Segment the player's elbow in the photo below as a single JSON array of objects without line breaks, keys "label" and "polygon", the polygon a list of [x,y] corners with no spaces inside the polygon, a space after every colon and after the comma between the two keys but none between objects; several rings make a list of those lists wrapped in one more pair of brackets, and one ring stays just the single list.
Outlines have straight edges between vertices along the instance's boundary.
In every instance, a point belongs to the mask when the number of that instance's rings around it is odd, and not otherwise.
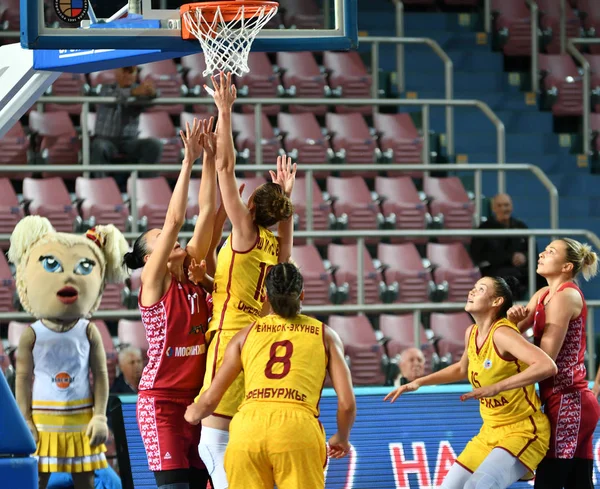
[{"label": "player's elbow", "polygon": [[356,413],[356,402],[354,398],[338,398],[338,412],[342,413],[348,416],[354,416]]},{"label": "player's elbow", "polygon": [[547,377],[551,377],[557,375],[558,373],[558,368],[554,360],[553,360],[549,357],[545,360],[544,364],[545,363],[544,373],[547,374]]}]

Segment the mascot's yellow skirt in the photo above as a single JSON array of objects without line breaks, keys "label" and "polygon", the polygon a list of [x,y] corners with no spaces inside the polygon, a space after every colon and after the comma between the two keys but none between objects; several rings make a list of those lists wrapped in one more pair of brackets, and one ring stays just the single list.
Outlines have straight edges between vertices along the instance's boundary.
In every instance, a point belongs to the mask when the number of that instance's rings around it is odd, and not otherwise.
[{"label": "mascot's yellow skirt", "polygon": [[33,421],[38,431],[38,440],[35,455],[38,459],[38,471],[48,473],[57,472],[80,473],[106,468],[108,464],[105,456],[106,448],[104,444],[94,447],[90,447],[90,440],[86,433],[87,426],[92,417],[91,410],[74,414],[40,412],[34,409],[32,415]]}]

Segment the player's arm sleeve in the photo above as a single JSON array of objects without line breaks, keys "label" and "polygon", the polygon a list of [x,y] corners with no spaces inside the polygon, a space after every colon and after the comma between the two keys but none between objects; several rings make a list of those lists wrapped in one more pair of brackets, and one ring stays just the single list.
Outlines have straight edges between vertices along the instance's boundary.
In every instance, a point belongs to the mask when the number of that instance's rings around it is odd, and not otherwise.
[{"label": "player's arm sleeve", "polygon": [[26,420],[32,421],[32,388],[34,363],[33,358],[33,349],[36,339],[34,330],[30,327],[23,331],[19,341],[16,358],[16,372],[15,389],[16,400],[20,410]]}]

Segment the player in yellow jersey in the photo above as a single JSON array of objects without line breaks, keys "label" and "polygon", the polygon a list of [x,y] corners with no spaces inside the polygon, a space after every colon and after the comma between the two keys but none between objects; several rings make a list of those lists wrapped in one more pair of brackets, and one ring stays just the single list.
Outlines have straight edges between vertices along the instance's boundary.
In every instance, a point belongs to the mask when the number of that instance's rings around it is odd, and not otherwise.
[{"label": "player in yellow jersey", "polygon": [[[235,156],[232,136],[231,117],[232,106],[236,97],[236,90],[231,81],[231,74],[221,73],[220,77],[213,77],[214,97],[218,112],[216,164],[222,203],[232,225],[232,232],[219,251],[212,294],[213,302],[213,312],[206,336],[208,343],[206,371],[202,391],[208,388],[222,363],[227,345],[237,332],[260,316],[265,302],[264,282],[269,268],[290,258],[293,239],[293,210],[290,198],[295,180],[296,166],[291,164],[291,159],[279,157],[277,163],[277,172],[270,172],[273,181],[262,185],[256,189],[250,197],[247,206],[241,199],[235,175]],[[214,415],[204,420],[199,447],[199,453],[211,476],[214,489],[224,489],[228,487],[223,464],[224,455],[229,436],[228,432],[230,420],[237,411],[243,399],[244,381],[241,374],[232,384],[215,410]],[[278,238],[268,229],[278,223]]]},{"label": "player in yellow jersey", "polygon": [[273,489],[274,485],[279,489],[324,489],[324,468],[327,456],[324,430],[318,420],[321,392],[328,370],[338,397],[338,432],[329,439],[328,456],[339,459],[350,452],[349,435],[355,418],[356,407],[350,374],[344,358],[342,342],[335,332],[316,319],[300,314],[300,307],[303,296],[303,278],[294,264],[284,263],[274,266],[267,275],[266,284],[268,299],[273,312],[240,331],[229,344],[224,361],[211,385],[186,412],[186,420],[194,425],[214,411],[223,395],[242,370],[245,376],[245,399],[231,424],[231,436],[225,458],[227,476],[232,489]]},{"label": "player in yellow jersey", "polygon": [[477,282],[469,294],[465,309],[476,322],[465,333],[466,349],[460,361],[440,371],[416,380],[391,392],[385,399],[393,401],[404,392],[416,391],[420,386],[457,382],[468,378],[475,390],[462,396],[461,400],[478,399],[483,425],[479,433],[469,442],[452,467],[442,485],[441,489],[505,489],[518,480],[532,478],[533,472],[548,450],[550,435],[549,419],[541,412],[541,402],[535,391],[535,383],[556,374],[557,368],[552,359],[540,349],[525,340],[515,325],[506,319],[506,314],[512,304],[518,281],[513,278],[484,277]]}]

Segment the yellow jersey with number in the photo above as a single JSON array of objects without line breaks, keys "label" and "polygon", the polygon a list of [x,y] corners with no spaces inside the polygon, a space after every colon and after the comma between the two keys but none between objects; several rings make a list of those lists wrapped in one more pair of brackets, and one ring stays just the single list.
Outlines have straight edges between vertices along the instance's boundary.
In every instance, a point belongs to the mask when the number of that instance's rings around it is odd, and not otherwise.
[{"label": "yellow jersey with number", "polygon": [[249,325],[259,317],[266,298],[265,283],[266,275],[270,268],[278,263],[279,247],[279,242],[272,232],[265,228],[258,226],[258,233],[256,241],[251,249],[239,251],[232,248],[232,234],[227,239],[219,251],[212,295],[213,301],[213,313],[208,329],[209,340],[215,331],[221,330],[238,331]]},{"label": "yellow jersey with number", "polygon": [[325,327],[322,322],[305,315],[298,315],[294,318],[286,319],[272,314],[257,320],[250,330],[241,351],[241,357],[245,380],[245,398],[240,408],[258,403],[282,403],[308,410],[316,416],[319,415],[319,403],[326,375],[328,359],[325,343]]},{"label": "yellow jersey with number", "polygon": [[[477,347],[478,333],[478,325],[473,325],[470,335],[468,346],[468,373],[470,382],[474,388],[489,386],[521,372],[529,366],[525,363],[515,359],[503,358],[498,352],[493,341],[494,332],[501,327],[509,327],[518,333],[518,328],[511,322],[506,319],[500,319],[493,324],[488,334],[479,348]],[[535,389],[535,384],[503,392],[493,397],[480,399],[480,414],[485,424],[494,427],[515,423],[530,416],[540,409],[541,403]]]}]

